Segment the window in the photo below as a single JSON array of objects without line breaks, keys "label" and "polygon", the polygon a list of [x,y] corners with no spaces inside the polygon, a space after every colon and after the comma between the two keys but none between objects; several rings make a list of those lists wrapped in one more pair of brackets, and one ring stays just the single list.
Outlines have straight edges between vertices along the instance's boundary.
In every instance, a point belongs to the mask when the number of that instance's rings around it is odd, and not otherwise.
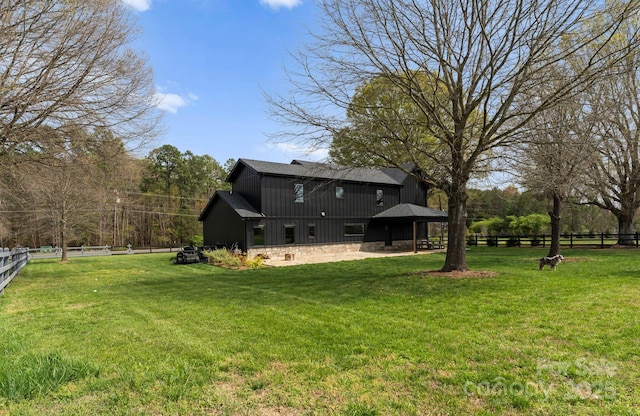
[{"label": "window", "polygon": [[295,226],[291,225],[285,225],[285,244],[294,244],[295,240]]},{"label": "window", "polygon": [[380,207],[384,205],[384,199],[383,190],[379,189],[377,190],[376,191],[376,205]]},{"label": "window", "polygon": [[310,239],[314,239],[316,236],[316,228],[315,224],[309,224],[308,227],[308,238]]},{"label": "window", "polygon": [[297,203],[303,203],[304,201],[304,185],[302,184],[298,183],[294,184],[294,193],[295,197],[294,202]]},{"label": "window", "polygon": [[365,224],[360,223],[358,224],[345,224],[344,227],[344,235],[347,236],[359,236],[364,235],[365,231]]},{"label": "window", "polygon": [[260,225],[262,226],[257,226],[253,227],[253,245],[256,246],[263,246],[264,244],[264,226]]},{"label": "window", "polygon": [[344,199],[344,188],[341,186],[336,186],[335,191],[335,193],[336,199]]}]

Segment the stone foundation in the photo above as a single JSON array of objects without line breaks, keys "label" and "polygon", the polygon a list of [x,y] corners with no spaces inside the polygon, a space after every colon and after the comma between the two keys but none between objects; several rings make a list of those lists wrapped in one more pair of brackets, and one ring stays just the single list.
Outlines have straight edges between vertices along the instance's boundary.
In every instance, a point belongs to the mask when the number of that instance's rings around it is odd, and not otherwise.
[{"label": "stone foundation", "polygon": [[366,251],[364,252],[387,251],[409,251],[413,250],[413,243],[410,239],[405,241],[394,241],[392,246],[385,246],[384,242],[346,243],[307,245],[270,246],[262,247],[255,247],[249,248],[247,253],[250,258],[260,254],[266,255],[274,259],[279,258],[293,260],[303,260],[306,255],[325,255],[330,256],[338,253]]}]

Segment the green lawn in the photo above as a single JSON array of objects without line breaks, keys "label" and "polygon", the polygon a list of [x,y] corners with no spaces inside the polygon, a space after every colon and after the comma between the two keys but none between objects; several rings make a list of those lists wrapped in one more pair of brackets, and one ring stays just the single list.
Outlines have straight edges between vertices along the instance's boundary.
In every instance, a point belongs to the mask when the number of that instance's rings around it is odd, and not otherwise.
[{"label": "green lawn", "polygon": [[567,261],[554,272],[537,270],[536,258],[547,253],[541,249],[479,248],[468,250],[471,269],[497,271],[497,277],[454,278],[426,276],[419,272],[440,268],[445,255],[436,254],[257,270],[232,271],[205,265],[172,265],[168,254],[75,258],[64,265],[54,260],[32,261],[0,298],[0,414],[22,415],[158,414],[269,415],[484,415],[639,414],[640,392],[640,252],[633,250],[566,250]]}]

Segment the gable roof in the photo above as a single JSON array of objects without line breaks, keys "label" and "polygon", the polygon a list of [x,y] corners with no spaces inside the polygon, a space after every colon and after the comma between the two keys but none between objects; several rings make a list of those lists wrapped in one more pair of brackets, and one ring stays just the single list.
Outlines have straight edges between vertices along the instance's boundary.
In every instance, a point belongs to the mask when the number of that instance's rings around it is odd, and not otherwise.
[{"label": "gable roof", "polygon": [[239,194],[228,191],[216,191],[201,213],[198,219],[200,221],[204,221],[204,219],[217,200],[220,199],[230,206],[241,218],[263,218],[263,215],[257,210],[243,197]]},{"label": "gable roof", "polygon": [[416,166],[415,164],[411,163],[406,163],[402,165],[401,164],[401,168],[394,167],[384,168],[380,168],[383,172],[395,180],[400,183],[404,183],[404,182],[409,175],[410,174],[406,172],[414,171]]},{"label": "gable roof", "polygon": [[375,219],[419,219],[437,222],[438,221],[447,221],[448,215],[446,212],[432,208],[417,205],[408,203],[402,203],[394,206],[372,217]]},{"label": "gable roof", "polygon": [[239,159],[227,178],[227,182],[232,182],[240,170],[242,166],[248,167],[260,174],[300,178],[313,178],[364,183],[379,184],[397,186],[401,186],[403,182],[400,182],[380,169],[362,168],[350,168],[316,162],[311,162],[295,160],[288,164],[247,159]]}]

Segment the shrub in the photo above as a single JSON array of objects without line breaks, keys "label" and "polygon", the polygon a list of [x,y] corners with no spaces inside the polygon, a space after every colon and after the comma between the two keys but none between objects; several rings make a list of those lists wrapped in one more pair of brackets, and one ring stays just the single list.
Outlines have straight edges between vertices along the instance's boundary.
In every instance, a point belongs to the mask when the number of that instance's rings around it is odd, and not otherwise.
[{"label": "shrub", "polygon": [[204,242],[204,240],[203,235],[194,235],[190,240],[190,245],[195,247],[199,247],[203,246]]},{"label": "shrub", "polygon": [[507,242],[507,247],[519,247],[520,245],[520,241],[519,237],[515,236],[510,236]]},{"label": "shrub", "polygon": [[204,252],[204,255],[208,258],[208,262],[214,264],[224,267],[231,268],[237,268],[244,266],[254,269],[259,268],[264,266],[264,258],[268,258],[268,256],[260,255],[256,256],[249,260],[246,254],[234,254],[230,251],[224,248]]},{"label": "shrub", "polygon": [[226,249],[215,249],[217,250],[205,251],[204,254],[208,258],[210,263],[216,264],[220,265],[224,267],[239,267],[242,265],[242,261],[240,257],[234,255]]},{"label": "shrub", "polygon": [[487,236],[486,242],[487,246],[493,247],[497,247],[498,245],[498,237],[496,236],[489,236],[488,238]]},{"label": "shrub", "polygon": [[469,230],[475,233],[487,233],[492,234],[501,232],[505,230],[506,226],[506,222],[503,218],[496,217],[491,218],[475,222],[474,222],[469,226]]},{"label": "shrub", "polygon": [[244,264],[248,267],[252,269],[256,269],[264,266],[263,260],[261,256],[256,256],[251,259],[246,259]]}]

